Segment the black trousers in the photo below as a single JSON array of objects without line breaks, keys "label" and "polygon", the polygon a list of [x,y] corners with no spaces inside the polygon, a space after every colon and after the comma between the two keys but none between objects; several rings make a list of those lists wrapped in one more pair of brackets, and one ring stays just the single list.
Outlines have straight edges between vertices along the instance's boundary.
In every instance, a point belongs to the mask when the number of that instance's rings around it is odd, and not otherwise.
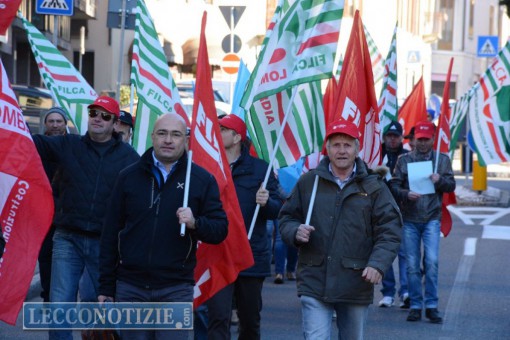
[{"label": "black trousers", "polygon": [[41,287],[42,289],[40,296],[42,297],[44,302],[49,302],[50,287],[51,277],[52,258],[53,242],[53,237],[55,230],[55,226],[52,224],[41,246],[38,258]]},{"label": "black trousers", "polygon": [[237,311],[239,319],[239,340],[260,340],[260,325],[262,305],[262,288],[265,277],[238,277],[236,281],[223,289],[210,299],[207,302],[209,322],[208,327],[208,340],[219,340],[230,339],[230,327],[232,303],[232,294],[234,294],[237,306]]}]

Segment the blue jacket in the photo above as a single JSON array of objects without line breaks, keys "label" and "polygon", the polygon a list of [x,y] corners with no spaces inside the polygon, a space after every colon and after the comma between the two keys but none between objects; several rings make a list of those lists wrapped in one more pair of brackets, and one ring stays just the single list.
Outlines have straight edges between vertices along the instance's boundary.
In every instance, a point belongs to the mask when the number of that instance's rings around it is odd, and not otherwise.
[{"label": "blue jacket", "polygon": [[[269,190],[270,196],[266,205],[260,208],[259,212],[250,241],[251,248],[255,262],[253,266],[241,272],[239,276],[263,277],[270,276],[271,272],[270,263],[271,259],[270,242],[270,237],[267,233],[266,220],[272,220],[277,218],[283,202],[279,194],[277,181],[272,171],[265,189]],[[256,194],[264,179],[269,164],[263,160],[250,156],[247,149],[243,147],[240,158],[233,164],[232,171],[232,175],[245,225],[247,234],[249,230],[256,206]]]},{"label": "blue jacket", "polygon": [[33,139],[43,163],[52,162],[58,164],[58,181],[54,184],[58,190],[58,199],[56,200],[54,222],[57,228],[61,228],[95,237],[99,237],[111,192],[119,172],[126,167],[138,160],[139,156],[132,147],[122,141],[119,135],[115,134],[110,142],[105,143],[104,150],[91,140],[87,132],[84,136],[71,134],[50,137],[42,135],[34,135]]},{"label": "blue jacket", "polygon": [[152,154],[152,147],[142,155],[140,161],[122,171],[114,188],[105,222],[100,244],[100,284],[99,293],[108,296],[114,296],[116,279],[139,287],[150,288],[163,288],[178,282],[194,283],[194,269],[196,265],[197,241],[214,244],[218,244],[226,238],[228,231],[228,221],[220,200],[218,184],[212,175],[197,165],[193,164],[191,170],[188,205],[191,209],[196,220],[196,229],[191,231],[187,229],[184,237],[180,236],[180,226],[176,213],[177,209],[183,206],[185,175],[186,177],[187,154],[183,154],[164,183],[160,171],[155,167]]}]

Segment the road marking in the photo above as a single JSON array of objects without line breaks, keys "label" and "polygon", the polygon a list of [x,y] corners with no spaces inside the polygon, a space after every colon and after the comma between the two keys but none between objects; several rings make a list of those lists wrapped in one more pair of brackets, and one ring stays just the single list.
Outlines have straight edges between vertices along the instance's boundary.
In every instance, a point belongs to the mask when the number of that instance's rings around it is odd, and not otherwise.
[{"label": "road marking", "polygon": [[506,240],[510,240],[510,227],[508,226],[500,226],[494,225],[490,226],[486,225],[483,229],[482,236],[483,239],[491,239]]},{"label": "road marking", "polygon": [[469,279],[470,272],[474,263],[477,238],[467,238],[464,243],[464,254],[461,258],[454,283],[452,287],[450,297],[447,304],[445,312],[445,316],[442,328],[443,331],[449,331],[454,332],[459,326],[459,316],[461,313],[463,297],[467,289],[467,283]]},{"label": "road marking", "polygon": [[477,238],[468,238],[467,240],[466,238],[464,249],[464,255],[467,256],[474,256],[476,251],[476,246]]},{"label": "road marking", "polygon": [[[451,205],[447,207],[449,211],[454,213],[455,215],[461,219],[464,224],[469,225],[479,224],[484,225],[489,225],[493,222],[497,220],[510,213],[510,208],[484,207],[467,207],[451,206]],[[481,220],[479,223],[474,223],[474,219]]]}]

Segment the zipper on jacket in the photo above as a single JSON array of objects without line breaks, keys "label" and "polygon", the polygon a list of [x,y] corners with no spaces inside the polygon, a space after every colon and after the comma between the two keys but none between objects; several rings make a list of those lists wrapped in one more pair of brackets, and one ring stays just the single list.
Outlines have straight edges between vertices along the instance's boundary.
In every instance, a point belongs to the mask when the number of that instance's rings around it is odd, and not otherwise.
[{"label": "zipper on jacket", "polygon": [[151,205],[150,208],[153,208],[155,204],[156,205],[155,212],[155,216],[151,240],[151,245],[150,250],[148,256],[148,264],[150,265],[152,260],[152,256],[153,252],[152,251],[155,238],[156,231],[158,223],[159,210],[160,204],[160,193],[159,191],[154,199],[155,193],[155,181],[153,177],[152,180],[151,201]]}]

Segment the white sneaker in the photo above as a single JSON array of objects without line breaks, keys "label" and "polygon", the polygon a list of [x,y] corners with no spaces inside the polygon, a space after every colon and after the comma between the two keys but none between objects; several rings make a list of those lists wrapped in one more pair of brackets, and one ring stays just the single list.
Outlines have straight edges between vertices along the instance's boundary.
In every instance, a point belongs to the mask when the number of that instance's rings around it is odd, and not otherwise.
[{"label": "white sneaker", "polygon": [[384,296],[379,302],[379,307],[385,307],[383,308],[392,307],[394,304],[394,298],[389,296]]},{"label": "white sneaker", "polygon": [[403,309],[409,309],[410,307],[410,301],[409,294],[407,293],[405,293],[401,296],[400,301],[400,305],[399,307]]}]

